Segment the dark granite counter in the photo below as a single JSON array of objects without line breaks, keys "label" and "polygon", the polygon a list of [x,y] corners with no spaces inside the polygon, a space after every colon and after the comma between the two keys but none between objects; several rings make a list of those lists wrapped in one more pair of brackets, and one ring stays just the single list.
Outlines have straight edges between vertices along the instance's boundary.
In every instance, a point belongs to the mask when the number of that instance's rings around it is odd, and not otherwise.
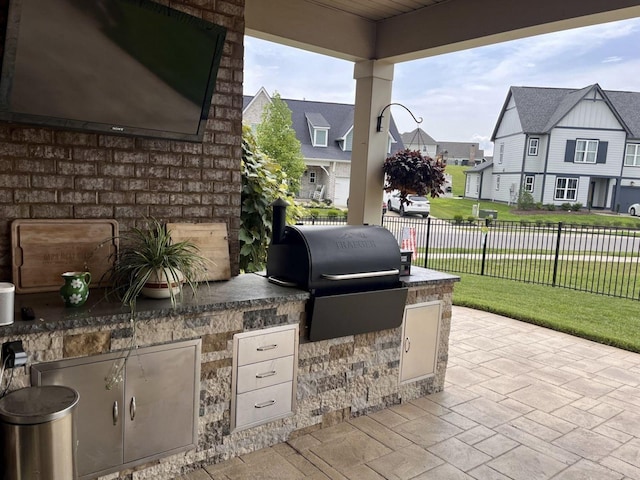
[{"label": "dark granite counter", "polygon": [[[185,288],[183,300],[173,310],[169,300],[163,300],[140,298],[137,303],[137,318],[142,320],[157,317],[219,311],[238,308],[250,308],[292,301],[306,301],[309,297],[309,292],[295,288],[278,286],[267,281],[263,273],[241,275],[226,281],[201,284],[195,297]],[[60,330],[90,326],[105,325],[126,321],[129,317],[129,310],[115,299],[106,297],[106,291],[102,289],[92,289],[87,304],[77,308],[66,308],[57,292],[34,294],[20,294],[15,296],[15,322],[11,325],[0,327],[0,335],[6,336]],[[412,266],[411,276],[401,277],[401,282],[407,287],[459,281],[459,277],[436,271]],[[20,312],[22,307],[30,307],[34,312],[36,318],[32,320],[21,320]]]}]

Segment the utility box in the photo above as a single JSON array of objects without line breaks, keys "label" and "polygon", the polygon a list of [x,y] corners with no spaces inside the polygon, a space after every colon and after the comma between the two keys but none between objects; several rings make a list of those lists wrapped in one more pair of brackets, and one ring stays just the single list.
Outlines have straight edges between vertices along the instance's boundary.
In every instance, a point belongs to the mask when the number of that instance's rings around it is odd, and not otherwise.
[{"label": "utility box", "polygon": [[0,467],[1,478],[16,480],[77,480],[75,458],[75,450],[76,446],[73,413],[79,399],[79,394],[73,389],[62,386],[25,387],[10,393],[0,400],[0,453],[2,460]]},{"label": "utility box", "polygon": [[479,218],[489,218],[496,219],[498,218],[498,214],[496,210],[479,209]]}]

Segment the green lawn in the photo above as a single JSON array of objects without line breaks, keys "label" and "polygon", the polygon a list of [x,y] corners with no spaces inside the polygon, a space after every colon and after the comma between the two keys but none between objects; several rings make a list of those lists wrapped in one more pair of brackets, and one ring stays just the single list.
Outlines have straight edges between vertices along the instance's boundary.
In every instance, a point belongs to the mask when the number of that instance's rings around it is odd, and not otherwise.
[{"label": "green lawn", "polygon": [[[636,228],[640,228],[640,217],[633,217],[613,214],[607,215],[594,213],[580,212],[547,211],[543,210],[523,213],[515,211],[515,206],[511,206],[501,203],[495,203],[487,201],[480,201],[480,209],[496,210],[498,220],[511,221],[519,221],[524,220],[534,223],[538,221],[556,223],[560,222],[585,225],[618,226]],[[451,219],[460,214],[465,220],[472,215],[472,208],[476,201],[469,199],[455,198],[431,198],[431,215],[437,218]]]},{"label": "green lawn", "polygon": [[463,196],[464,194],[466,178],[464,171],[470,168],[469,166],[451,165],[447,164],[445,169],[445,173],[452,175],[452,192],[454,196]]},{"label": "green lawn", "polygon": [[539,325],[613,346],[640,353],[640,317],[638,313],[639,304],[637,300],[622,299],[558,288],[468,274],[461,274],[461,282],[454,286],[453,304],[491,312]]}]

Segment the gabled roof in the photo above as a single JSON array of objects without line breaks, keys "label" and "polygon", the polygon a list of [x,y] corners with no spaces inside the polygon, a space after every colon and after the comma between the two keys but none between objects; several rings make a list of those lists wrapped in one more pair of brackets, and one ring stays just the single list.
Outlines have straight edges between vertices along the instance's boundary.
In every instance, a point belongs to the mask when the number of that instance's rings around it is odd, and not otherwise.
[{"label": "gabled roof", "polygon": [[594,90],[600,93],[620,122],[632,138],[640,138],[640,93],[608,91],[602,90],[598,83],[579,89],[528,87],[511,87],[508,94],[491,137],[492,142],[496,137],[497,131],[511,98],[516,106],[523,133],[532,134],[541,134],[548,133],[583,99]]},{"label": "gabled roof", "polygon": [[413,144],[426,145],[435,145],[438,143],[430,135],[420,128],[417,128],[409,132],[402,133],[401,136],[402,140],[405,145]]},{"label": "gabled roof", "polygon": [[[355,105],[347,104],[286,99],[282,98],[292,112],[292,128],[296,131],[296,135],[301,144],[302,156],[307,159],[334,160],[351,161],[351,151],[343,151],[339,143],[353,127]],[[311,142],[309,130],[309,123],[316,127],[329,128],[328,143],[327,147],[314,147]],[[390,120],[389,132],[396,142],[392,150],[405,148],[392,116]],[[245,107],[250,104],[253,97],[249,96],[243,96],[243,103]]]},{"label": "gabled roof", "polygon": [[477,173],[482,171],[491,167],[493,167],[493,161],[487,161],[476,165],[468,169],[467,169],[463,172],[465,175],[469,173]]}]

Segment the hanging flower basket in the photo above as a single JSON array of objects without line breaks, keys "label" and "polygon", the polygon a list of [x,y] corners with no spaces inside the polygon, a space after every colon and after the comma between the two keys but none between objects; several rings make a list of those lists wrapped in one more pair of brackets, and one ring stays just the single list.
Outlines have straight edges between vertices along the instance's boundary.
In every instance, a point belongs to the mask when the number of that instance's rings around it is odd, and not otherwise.
[{"label": "hanging flower basket", "polygon": [[387,193],[398,189],[401,195],[401,204],[410,204],[406,196],[410,194],[438,196],[443,193],[442,187],[445,182],[444,171],[445,165],[427,156],[423,157],[419,151],[406,149],[397,152],[385,160],[383,167],[385,178],[384,189]]}]

